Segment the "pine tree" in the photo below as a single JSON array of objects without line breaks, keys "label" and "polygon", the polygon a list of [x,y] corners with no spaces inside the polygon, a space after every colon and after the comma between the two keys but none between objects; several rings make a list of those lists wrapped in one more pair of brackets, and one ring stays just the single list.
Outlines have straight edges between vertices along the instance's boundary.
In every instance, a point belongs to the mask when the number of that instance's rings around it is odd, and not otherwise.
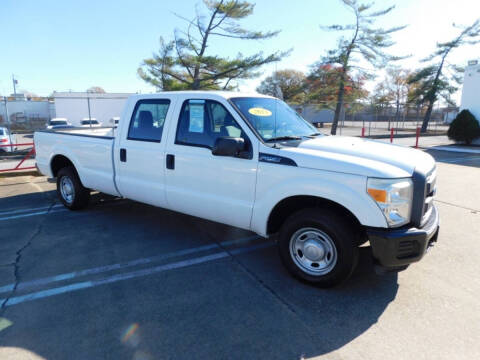
[{"label": "pine tree", "polygon": [[239,25],[239,21],[251,15],[254,10],[254,5],[246,1],[232,0],[204,0],[204,4],[208,12],[208,18],[197,10],[195,17],[191,20],[181,15],[176,15],[187,22],[187,27],[183,30],[175,30],[173,40],[168,42],[160,37],[160,50],[151,58],[145,59],[138,71],[140,77],[160,90],[207,89],[230,89],[234,88],[233,80],[253,78],[259,75],[258,71],[261,66],[278,61],[289,53],[278,51],[265,57],[261,51],[247,57],[240,53],[234,58],[223,57],[208,51],[212,39],[216,37],[245,40],[259,40],[272,38],[277,35],[279,31],[264,32],[247,30]]},{"label": "pine tree", "polygon": [[393,6],[383,10],[377,11],[372,10],[374,3],[363,4],[355,0],[341,0],[346,7],[354,14],[355,20],[352,24],[340,25],[322,26],[323,29],[333,31],[342,32],[348,32],[350,36],[344,37],[340,37],[337,48],[329,51],[321,61],[326,64],[331,64],[340,68],[340,75],[338,81],[338,92],[334,119],[331,130],[331,134],[335,135],[344,101],[345,91],[345,83],[348,75],[354,69],[361,74],[361,78],[373,78],[374,72],[356,65],[360,59],[364,59],[373,66],[375,70],[385,67],[388,62],[403,59],[404,57],[393,56],[384,52],[385,49],[390,47],[395,44],[391,39],[391,34],[403,29],[405,26],[394,27],[387,29],[377,28],[373,26],[376,19],[389,13],[395,8]]},{"label": "pine tree", "polygon": [[[441,97],[448,103],[452,104],[451,96],[458,88],[451,83],[461,84],[461,74],[464,68],[451,64],[447,64],[447,58],[455,49],[465,45],[473,45],[480,42],[480,18],[468,27],[452,25],[457,28],[462,30],[453,40],[442,43],[437,43],[435,52],[421,61],[430,63],[428,65],[416,71],[411,77],[409,81],[412,84],[416,84],[417,88],[414,96],[420,104],[427,104],[427,108],[422,125],[421,132],[426,132],[433,108],[435,102]],[[447,68],[450,75],[446,73]]]}]

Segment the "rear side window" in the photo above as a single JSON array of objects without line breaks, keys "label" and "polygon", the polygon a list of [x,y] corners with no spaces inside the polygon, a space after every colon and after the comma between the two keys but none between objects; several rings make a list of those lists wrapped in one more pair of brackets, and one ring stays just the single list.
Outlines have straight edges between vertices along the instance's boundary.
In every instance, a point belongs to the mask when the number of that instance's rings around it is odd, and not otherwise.
[{"label": "rear side window", "polygon": [[243,137],[247,143],[249,141],[241,128],[228,111],[223,105],[215,101],[209,100],[192,100],[185,101],[182,107],[178,124],[176,139],[177,144],[212,148],[215,142],[218,137]]},{"label": "rear side window", "polygon": [[156,99],[154,100],[141,100],[137,102],[136,106],[129,125],[128,138],[130,140],[138,140],[143,141],[160,142],[162,137],[163,127],[170,103],[170,100],[164,99]]},{"label": "rear side window", "polygon": [[3,129],[0,129],[0,135],[5,135],[5,134]]}]

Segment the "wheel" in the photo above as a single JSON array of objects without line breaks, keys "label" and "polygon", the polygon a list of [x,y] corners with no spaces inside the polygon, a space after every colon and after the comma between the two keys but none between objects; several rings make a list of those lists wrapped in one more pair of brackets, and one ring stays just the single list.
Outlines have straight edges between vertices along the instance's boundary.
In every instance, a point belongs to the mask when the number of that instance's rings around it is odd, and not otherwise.
[{"label": "wheel", "polygon": [[359,250],[357,246],[358,237],[349,221],[340,215],[317,208],[310,208],[299,211],[288,218],[281,228],[278,242],[280,255],[283,263],[292,275],[304,281],[315,284],[321,287],[330,287],[340,284],[349,278],[358,262]]},{"label": "wheel", "polygon": [[57,177],[57,192],[60,199],[64,206],[72,210],[76,210],[85,208],[88,204],[90,197],[90,191],[84,187],[81,183],[79,178],[74,168],[72,167],[66,167],[59,170]]}]

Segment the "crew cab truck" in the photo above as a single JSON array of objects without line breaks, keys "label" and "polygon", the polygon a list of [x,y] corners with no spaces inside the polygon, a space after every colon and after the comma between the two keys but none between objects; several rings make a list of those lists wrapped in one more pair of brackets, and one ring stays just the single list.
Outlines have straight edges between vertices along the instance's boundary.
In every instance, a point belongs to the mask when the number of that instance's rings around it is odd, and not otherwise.
[{"label": "crew cab truck", "polygon": [[59,198],[68,209],[77,210],[87,206],[91,189],[256,232],[263,237],[275,236],[283,263],[293,275],[305,281],[328,287],[340,283],[349,277],[357,263],[360,245],[369,241],[376,264],[386,270],[399,270],[420,259],[437,239],[439,227],[439,215],[432,200],[436,190],[436,168],[434,159],[423,151],[358,138],[322,135],[280,99],[254,93],[191,91],[131,96],[127,101],[114,137],[111,128],[77,129],[62,131],[37,131],[34,136],[37,165],[41,173],[56,179]]}]

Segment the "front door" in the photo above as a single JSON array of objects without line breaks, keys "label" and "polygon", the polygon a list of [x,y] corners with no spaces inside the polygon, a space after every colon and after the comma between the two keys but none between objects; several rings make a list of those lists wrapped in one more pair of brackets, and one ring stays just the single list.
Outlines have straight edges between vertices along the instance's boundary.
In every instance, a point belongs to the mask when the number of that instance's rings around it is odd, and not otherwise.
[{"label": "front door", "polygon": [[[166,190],[168,206],[178,211],[243,228],[249,229],[254,200],[258,157],[246,132],[234,118],[228,108],[228,104],[223,105],[217,101],[205,99],[185,99],[181,108],[175,134],[172,130],[167,150]],[[240,137],[244,138],[246,146],[245,153],[240,157],[214,156],[211,151],[216,139],[221,136]]]}]

